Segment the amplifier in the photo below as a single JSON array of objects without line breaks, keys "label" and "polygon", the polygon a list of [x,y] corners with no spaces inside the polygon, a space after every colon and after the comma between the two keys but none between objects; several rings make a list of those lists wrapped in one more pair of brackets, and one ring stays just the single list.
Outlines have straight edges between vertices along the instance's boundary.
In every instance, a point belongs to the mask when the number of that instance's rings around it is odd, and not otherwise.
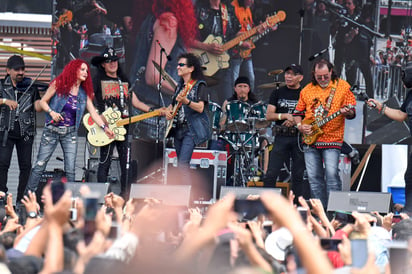
[{"label": "amplifier", "polygon": [[[199,200],[208,201],[212,199],[216,202],[219,192],[220,194],[220,187],[226,184],[227,162],[227,151],[209,150],[198,150],[194,149],[190,163],[191,169],[197,170],[209,183],[210,181],[209,187],[205,189],[206,191],[193,196],[194,200]],[[166,176],[165,175],[166,185],[168,182],[168,178],[170,169],[177,168],[177,157],[175,149],[167,148],[164,153],[164,168]],[[192,182],[192,192],[197,188],[193,185],[197,182]]]}]

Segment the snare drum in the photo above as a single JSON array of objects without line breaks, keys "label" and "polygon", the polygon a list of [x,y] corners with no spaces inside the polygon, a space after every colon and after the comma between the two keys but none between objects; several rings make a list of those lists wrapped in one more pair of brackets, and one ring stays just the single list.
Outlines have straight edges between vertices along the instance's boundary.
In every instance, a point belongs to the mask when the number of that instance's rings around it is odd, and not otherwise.
[{"label": "snare drum", "polygon": [[228,140],[233,143],[233,145],[237,146],[238,148],[242,147],[246,147],[244,148],[249,151],[252,149],[253,145],[253,141],[255,142],[254,146],[259,148],[259,141],[258,136],[256,136],[252,137],[254,133],[247,132],[237,133],[227,132],[225,136],[226,136],[227,140]]},{"label": "snare drum", "polygon": [[220,130],[220,120],[222,115],[222,111],[221,107],[217,104],[213,102],[209,102],[209,108],[210,116],[209,116],[212,130],[215,132],[219,132]]},{"label": "snare drum", "polygon": [[247,120],[247,115],[249,111],[250,105],[244,102],[236,100],[227,103],[226,108],[227,117],[226,124],[226,129],[233,132],[246,131],[250,128],[249,127]]},{"label": "snare drum", "polygon": [[254,127],[257,129],[265,128],[269,126],[271,122],[266,120],[266,112],[267,108],[266,104],[262,103],[257,103],[253,105],[252,105],[248,114],[248,119],[251,123],[255,123]]}]

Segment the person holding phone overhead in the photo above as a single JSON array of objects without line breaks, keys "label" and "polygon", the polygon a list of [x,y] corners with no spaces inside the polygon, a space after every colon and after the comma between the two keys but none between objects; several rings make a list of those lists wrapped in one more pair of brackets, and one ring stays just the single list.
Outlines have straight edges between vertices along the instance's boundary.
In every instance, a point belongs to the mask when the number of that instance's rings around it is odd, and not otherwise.
[{"label": "person holding phone overhead", "polygon": [[294,117],[297,129],[303,134],[305,163],[312,195],[312,198],[316,198],[321,200],[324,207],[327,208],[328,196],[330,191],[342,191],[342,183],[339,174],[339,159],[343,142],[344,133],[345,119],[354,119],[356,114],[355,110],[356,100],[354,95],[350,90],[350,86],[346,81],[339,79],[334,70],[332,63],[324,59],[321,59],[314,62],[311,82],[302,89],[299,99],[294,112]]},{"label": "person holding phone overhead", "polygon": [[69,62],[64,68],[62,73],[53,80],[40,102],[40,106],[46,113],[45,125],[40,143],[37,159],[33,167],[25,192],[32,191],[36,191],[41,177],[58,143],[61,145],[64,155],[64,168],[67,179],[70,183],[75,181],[75,165],[77,149],[77,131],[80,125],[86,107],[94,122],[101,126],[105,133],[109,138],[113,138],[114,134],[103,121],[97,112],[93,104],[93,99],[94,95],[89,66],[84,60],[76,59]]},{"label": "person holding phone overhead", "polygon": [[[190,176],[189,171],[189,166],[194,147],[208,140],[210,136],[209,121],[207,113],[208,94],[205,88],[206,84],[203,79],[202,69],[199,61],[197,57],[190,53],[185,53],[179,56],[177,69],[178,74],[181,78],[173,98],[173,103],[169,107],[166,117],[168,121],[168,126],[166,130],[166,137],[174,137],[174,143],[177,155],[178,163],[182,170],[186,182],[190,183],[188,180]],[[169,129],[172,122],[176,126],[170,130]],[[171,120],[175,118],[176,122]]]}]

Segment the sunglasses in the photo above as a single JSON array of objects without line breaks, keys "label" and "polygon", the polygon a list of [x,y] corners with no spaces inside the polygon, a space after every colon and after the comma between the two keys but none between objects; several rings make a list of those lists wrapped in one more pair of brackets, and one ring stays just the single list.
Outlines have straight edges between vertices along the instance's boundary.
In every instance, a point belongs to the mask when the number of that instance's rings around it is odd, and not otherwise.
[{"label": "sunglasses", "polygon": [[182,63],[178,63],[178,67],[183,67],[187,65],[188,64]]},{"label": "sunglasses", "polygon": [[103,62],[105,63],[109,63],[119,61],[117,60],[112,60],[108,59]]},{"label": "sunglasses", "polygon": [[314,77],[316,78],[316,79],[321,81],[323,79],[324,80],[328,80],[329,79],[329,75],[322,75]]}]

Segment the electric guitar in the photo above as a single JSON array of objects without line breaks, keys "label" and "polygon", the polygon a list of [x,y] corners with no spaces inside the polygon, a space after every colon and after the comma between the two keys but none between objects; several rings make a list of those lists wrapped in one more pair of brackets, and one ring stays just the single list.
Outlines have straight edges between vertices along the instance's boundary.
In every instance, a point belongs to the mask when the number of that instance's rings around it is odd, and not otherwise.
[{"label": "electric guitar", "polygon": [[138,115],[128,118],[121,119],[121,112],[113,110],[112,108],[109,108],[102,113],[106,119],[108,123],[108,127],[115,133],[115,138],[111,139],[107,136],[102,128],[94,122],[89,112],[84,116],[82,120],[85,127],[88,131],[87,139],[90,144],[98,147],[107,145],[114,141],[124,141],[127,132],[124,126],[130,123],[134,123],[142,120],[160,115],[160,110],[157,110],[150,112]]},{"label": "electric guitar", "polygon": [[[176,121],[175,122],[175,118],[178,112],[182,105],[182,103],[180,102],[176,102],[172,110],[172,119],[167,121],[167,124],[165,134],[165,138],[167,138],[171,130],[174,126]],[[190,81],[186,86],[183,91],[180,92],[183,94],[181,95],[186,97],[192,88],[196,83],[196,80],[190,80]]]},{"label": "electric guitar", "polygon": [[[312,125],[312,134],[309,135],[303,134],[303,140],[305,144],[310,145],[314,144],[320,135],[321,136],[323,133],[321,127],[325,125],[325,124],[339,116],[341,114],[341,110],[338,110],[338,111],[327,117],[319,121],[317,121],[313,119],[303,119],[302,124]],[[350,105],[346,107],[349,107],[350,109],[354,109],[354,106]]]},{"label": "electric guitar", "polygon": [[[257,33],[259,28],[263,27],[265,28],[272,27],[278,23],[284,21],[286,17],[286,13],[281,10],[275,15],[271,16],[267,18],[265,22],[253,28],[248,31],[241,34],[235,38],[223,44],[222,47],[225,52],[219,55],[208,52],[203,50],[197,49],[190,50],[192,53],[199,57],[202,66],[206,68],[203,72],[204,75],[209,76],[213,76],[217,71],[221,69],[228,68],[229,64],[230,56],[226,51],[238,45],[240,42],[248,39]],[[205,39],[204,43],[210,44],[213,43],[222,44],[222,38],[210,35]]]}]

